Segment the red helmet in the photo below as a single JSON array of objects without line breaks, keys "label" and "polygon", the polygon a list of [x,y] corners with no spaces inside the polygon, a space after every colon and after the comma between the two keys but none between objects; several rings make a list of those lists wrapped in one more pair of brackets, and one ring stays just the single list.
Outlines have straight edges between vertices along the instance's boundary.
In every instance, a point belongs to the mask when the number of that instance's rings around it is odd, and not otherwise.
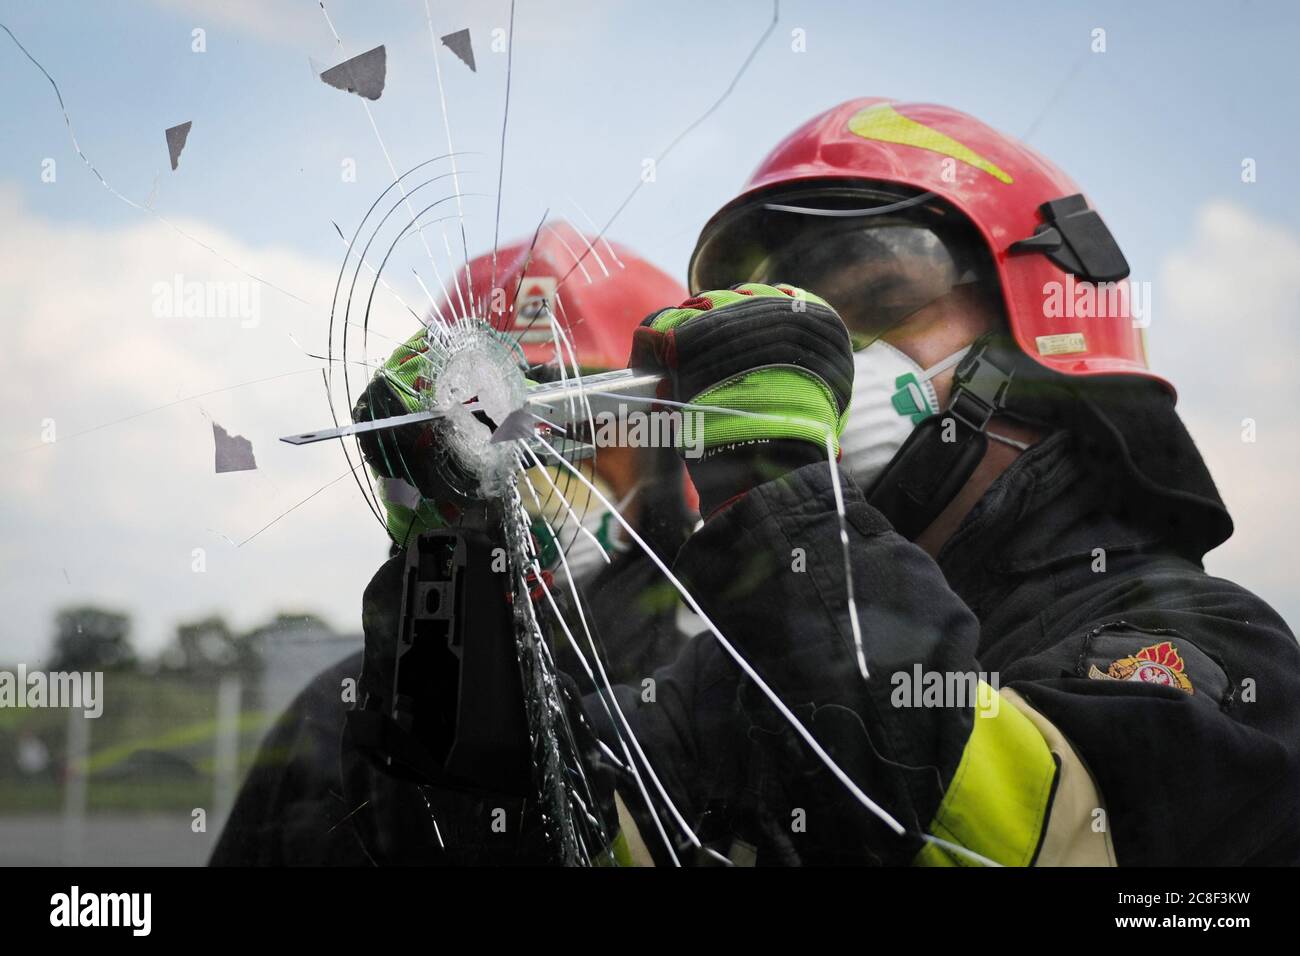
[{"label": "red helmet", "polygon": [[[521,342],[529,364],[544,364],[556,358],[553,318],[570,339],[579,365],[585,369],[610,369],[623,367],[630,351],[633,331],[646,315],[687,298],[680,282],[619,244],[583,235],[565,222],[544,223],[533,246],[532,237],[499,247],[495,257],[495,286],[493,254],[487,253],[469,262],[474,313]],[[463,290],[449,287],[450,302],[438,306],[445,319],[465,312],[470,302]],[[559,357],[568,365],[573,358],[566,353]]]},{"label": "red helmet", "polygon": [[[527,363],[538,366],[556,360],[557,333],[550,323],[557,317],[583,371],[624,368],[631,349],[633,332],[647,315],[682,301],[688,296],[682,284],[622,245],[580,233],[566,222],[547,222],[539,229],[535,244],[531,237],[497,248],[494,279],[493,253],[482,254],[468,264],[475,314],[522,344]],[[450,287],[449,299],[439,304],[439,313],[446,321],[469,308],[469,295]],[[688,508],[698,510],[698,497],[688,477],[683,473],[684,500]],[[573,358],[564,347],[558,359],[571,366]]]},{"label": "red helmet", "polygon": [[[812,119],[780,143],[759,166],[740,196],[708,221],[692,257],[689,283],[693,292],[757,278],[756,268],[781,269],[768,242],[781,242],[793,227],[789,213],[815,213],[843,236],[854,229],[858,245],[838,254],[844,256],[915,254],[918,249],[944,249],[941,264],[925,263],[921,271],[930,298],[978,271],[949,237],[957,223],[976,239],[988,279],[996,279],[1017,346],[1045,367],[1067,375],[1133,374],[1164,381],[1148,371],[1143,330],[1133,320],[1129,298],[1128,265],[1107,228],[1070,178],[1027,146],[952,108],[926,104],[906,104],[879,97],[848,101]],[[863,224],[914,222],[881,244],[877,229],[868,252]],[[764,277],[801,284],[799,274]],[[836,305],[834,294],[808,285]],[[911,309],[925,303],[914,294]]]}]

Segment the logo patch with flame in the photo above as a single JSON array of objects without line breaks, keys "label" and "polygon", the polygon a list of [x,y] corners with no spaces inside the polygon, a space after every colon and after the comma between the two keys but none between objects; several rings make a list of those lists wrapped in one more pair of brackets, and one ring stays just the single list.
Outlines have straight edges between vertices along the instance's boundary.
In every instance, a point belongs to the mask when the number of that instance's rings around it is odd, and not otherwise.
[{"label": "logo patch with flame", "polygon": [[1095,665],[1091,665],[1088,676],[1093,679],[1148,682],[1176,688],[1194,694],[1193,685],[1184,672],[1185,665],[1182,657],[1172,643],[1166,641],[1144,647],[1131,656],[1114,660],[1104,673]]}]

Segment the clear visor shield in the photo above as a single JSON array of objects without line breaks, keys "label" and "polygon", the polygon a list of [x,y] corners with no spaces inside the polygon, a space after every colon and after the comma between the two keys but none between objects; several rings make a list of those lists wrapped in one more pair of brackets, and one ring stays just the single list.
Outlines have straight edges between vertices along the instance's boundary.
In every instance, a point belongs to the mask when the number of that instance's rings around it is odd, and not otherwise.
[{"label": "clear visor shield", "polygon": [[823,297],[837,310],[855,337],[875,338],[960,285],[981,280],[988,274],[988,257],[978,236],[952,212],[921,205],[922,198],[867,208],[838,208],[805,202],[763,202],[737,211],[702,241],[694,261],[691,278],[693,290],[726,287],[740,282],[788,283]]}]

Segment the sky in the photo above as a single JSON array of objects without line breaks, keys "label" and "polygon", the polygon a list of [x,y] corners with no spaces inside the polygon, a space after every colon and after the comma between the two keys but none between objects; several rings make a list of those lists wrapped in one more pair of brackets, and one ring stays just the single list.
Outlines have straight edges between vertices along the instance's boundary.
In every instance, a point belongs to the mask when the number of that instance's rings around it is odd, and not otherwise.
[{"label": "sky", "polygon": [[[157,215],[115,197],[77,156],[51,83],[0,30],[0,460],[0,661],[41,661],[56,608],[88,600],[132,613],[136,646],[150,654],[169,640],[177,623],[217,611],[246,628],[281,610],[318,612],[341,630],[359,630],[360,593],[387,546],[333,442],[295,449],[277,437],[330,424],[320,363],[343,242],[397,171],[448,152],[449,128],[462,175],[470,253],[531,233],[545,212],[584,228],[607,221],[654,158],[719,99],[773,15],[767,0],[611,3],[528,0],[505,2],[429,2],[434,36],[470,29],[477,72],[438,47],[447,108],[444,121],[424,0],[325,0],[341,48],[316,0],[135,0],[0,2],[0,19],[59,84],[79,147],[114,190]],[[1295,185],[1300,129],[1293,121],[1300,12],[1289,2],[785,2],[775,28],[731,93],[663,159],[608,233],[679,277],[700,229],[779,139],[814,114],[851,97],[877,95],[952,105],[1028,142],[1074,176],[1104,217],[1151,296],[1150,358],[1179,389],[1181,411],[1237,521],[1236,537],[1207,557],[1207,568],[1259,592],[1295,626],[1300,617],[1292,560],[1300,523],[1291,497],[1300,469],[1294,358],[1300,350],[1300,192]],[[158,314],[159,284],[245,282],[257,275],[256,312],[217,319]],[[383,43],[388,55],[386,90],[374,104],[321,83],[319,71]],[[253,443],[258,470],[213,474],[213,422]],[[375,328],[404,339],[411,325],[391,295],[377,298]],[[170,170],[163,130],[193,122],[178,168]],[[401,296],[419,295],[407,269],[392,271]]]}]

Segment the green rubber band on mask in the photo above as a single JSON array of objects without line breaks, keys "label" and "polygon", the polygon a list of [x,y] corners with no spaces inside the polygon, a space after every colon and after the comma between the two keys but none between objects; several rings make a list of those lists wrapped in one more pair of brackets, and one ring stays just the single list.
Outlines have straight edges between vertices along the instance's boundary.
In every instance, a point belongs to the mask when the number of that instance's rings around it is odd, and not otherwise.
[{"label": "green rubber band on mask", "polygon": [[934,413],[922,387],[915,374],[911,372],[907,372],[897,378],[894,383],[896,391],[891,398],[891,403],[896,412],[901,416],[910,418],[913,425],[917,425]]},{"label": "green rubber band on mask", "polygon": [[559,546],[555,535],[548,523],[542,517],[533,521],[530,529],[538,545],[537,559],[540,567],[548,569],[559,563]]}]

